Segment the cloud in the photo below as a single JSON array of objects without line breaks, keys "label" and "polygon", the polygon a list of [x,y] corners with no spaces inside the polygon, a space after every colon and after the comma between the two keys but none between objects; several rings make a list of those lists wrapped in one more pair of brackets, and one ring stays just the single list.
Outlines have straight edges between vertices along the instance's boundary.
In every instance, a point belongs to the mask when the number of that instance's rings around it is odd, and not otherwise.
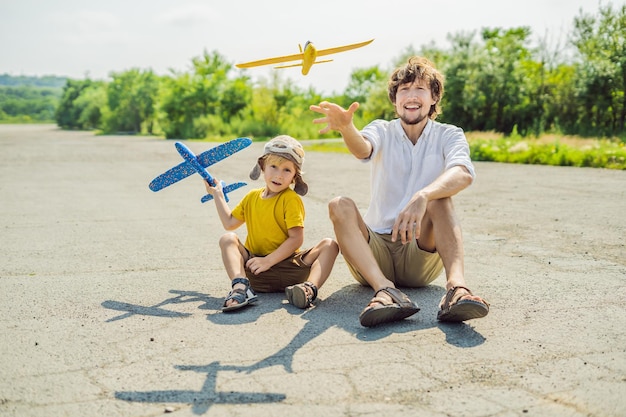
[{"label": "cloud", "polygon": [[189,4],[169,9],[157,15],[155,18],[156,23],[160,24],[164,24],[182,27],[186,27],[194,25],[204,25],[215,21],[220,18],[220,14],[209,6],[202,4]]},{"label": "cloud", "polygon": [[80,10],[71,12],[57,12],[52,15],[50,20],[52,25],[56,28],[56,33],[61,41],[73,45],[98,45],[114,43],[118,43],[128,39],[127,34],[123,27],[121,19],[117,16],[109,12],[103,11]]}]

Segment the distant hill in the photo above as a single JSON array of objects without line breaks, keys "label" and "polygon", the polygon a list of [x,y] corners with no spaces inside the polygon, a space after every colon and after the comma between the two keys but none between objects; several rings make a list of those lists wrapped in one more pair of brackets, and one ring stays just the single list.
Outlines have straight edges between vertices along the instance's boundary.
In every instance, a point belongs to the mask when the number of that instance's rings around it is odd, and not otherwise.
[{"label": "distant hill", "polygon": [[30,123],[53,122],[55,118],[55,112],[60,100],[68,77],[48,76],[12,76],[8,74],[0,74],[0,123]]},{"label": "distant hill", "polygon": [[6,74],[0,74],[0,86],[9,86],[13,87],[24,86],[41,87],[62,88],[66,85],[67,77],[64,77],[48,75],[39,77],[35,76],[14,76],[4,73]]}]

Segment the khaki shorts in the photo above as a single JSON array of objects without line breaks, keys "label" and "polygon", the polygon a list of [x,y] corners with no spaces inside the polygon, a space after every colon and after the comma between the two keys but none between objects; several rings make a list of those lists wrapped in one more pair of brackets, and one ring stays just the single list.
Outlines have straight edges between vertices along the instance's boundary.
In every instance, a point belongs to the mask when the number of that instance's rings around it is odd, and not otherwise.
[{"label": "khaki shorts", "polygon": [[[437,278],[443,269],[443,264],[438,253],[433,253],[420,249],[415,240],[404,245],[399,239],[395,242],[391,242],[391,234],[379,234],[368,228],[369,236],[369,246],[383,274],[398,287],[419,287],[426,286]],[[363,285],[369,286],[364,277],[346,260],[347,266],[356,280]]]},{"label": "khaki shorts", "polygon": [[306,264],[303,259],[312,249],[310,249],[296,253],[275,265],[268,270],[256,275],[246,267],[245,269],[246,275],[250,282],[252,289],[256,292],[264,293],[279,292],[283,292],[286,287],[307,281],[310,271],[311,265]]}]

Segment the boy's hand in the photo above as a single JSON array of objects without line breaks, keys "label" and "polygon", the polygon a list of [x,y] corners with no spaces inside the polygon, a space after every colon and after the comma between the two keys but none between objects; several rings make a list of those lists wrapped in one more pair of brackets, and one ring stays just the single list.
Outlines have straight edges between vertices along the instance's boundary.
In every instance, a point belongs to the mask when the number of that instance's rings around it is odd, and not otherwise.
[{"label": "boy's hand", "polygon": [[207,193],[211,195],[215,198],[217,196],[221,194],[223,195],[222,181],[215,179],[216,184],[215,187],[211,186],[206,180],[203,180]]},{"label": "boy's hand", "polygon": [[256,275],[268,270],[274,265],[267,261],[266,257],[251,257],[246,263],[246,267],[248,268]]}]

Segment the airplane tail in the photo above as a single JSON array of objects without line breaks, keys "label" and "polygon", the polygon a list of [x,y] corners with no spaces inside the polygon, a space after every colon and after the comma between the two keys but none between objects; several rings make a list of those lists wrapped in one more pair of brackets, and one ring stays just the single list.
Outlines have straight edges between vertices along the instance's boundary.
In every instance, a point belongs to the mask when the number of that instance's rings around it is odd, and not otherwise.
[{"label": "airplane tail", "polygon": [[[227,185],[222,181],[224,197],[227,202],[229,201],[227,194],[237,189],[247,185],[245,182],[238,182]],[[204,203],[213,199],[213,197],[211,194],[207,194],[201,198],[201,202]]]}]

